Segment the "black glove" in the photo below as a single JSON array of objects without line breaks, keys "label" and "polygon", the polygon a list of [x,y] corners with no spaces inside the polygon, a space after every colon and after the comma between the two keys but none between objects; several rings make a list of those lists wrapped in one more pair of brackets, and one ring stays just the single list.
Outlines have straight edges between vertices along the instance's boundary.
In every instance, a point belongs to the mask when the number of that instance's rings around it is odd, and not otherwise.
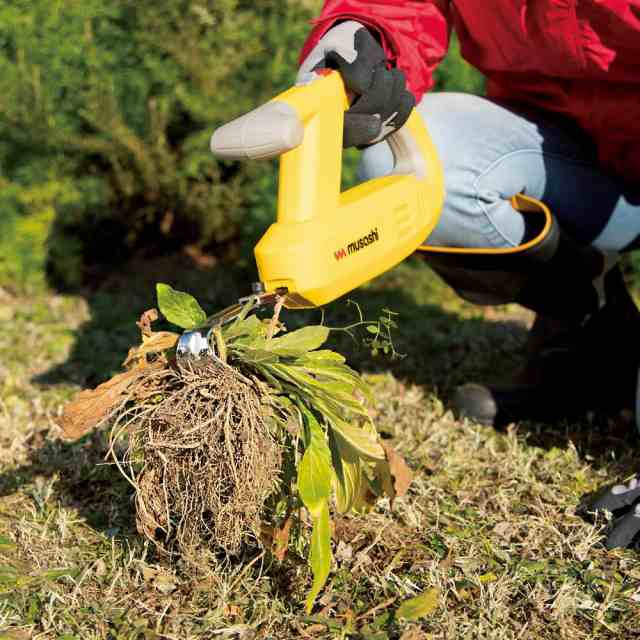
[{"label": "black glove", "polygon": [[387,60],[383,49],[370,32],[362,25],[354,21],[348,21],[335,26],[327,32],[305,59],[298,73],[298,85],[314,80],[316,71],[323,68],[331,68],[340,71],[348,90],[356,95],[346,115],[343,141],[343,147],[364,147],[381,141],[404,125],[415,105],[415,99],[406,87],[406,80],[403,72],[397,69],[387,69]]},{"label": "black glove", "polygon": [[578,509],[579,515],[587,518],[599,511],[610,511],[613,516],[612,526],[604,542],[607,548],[627,547],[640,550],[640,474],[626,485],[608,485],[595,493],[585,497]]}]

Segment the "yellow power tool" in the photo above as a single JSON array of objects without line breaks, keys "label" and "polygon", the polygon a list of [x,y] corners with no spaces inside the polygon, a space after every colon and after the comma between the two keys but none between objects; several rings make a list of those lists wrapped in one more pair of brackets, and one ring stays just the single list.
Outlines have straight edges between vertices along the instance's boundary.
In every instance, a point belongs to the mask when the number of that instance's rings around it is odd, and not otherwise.
[{"label": "yellow power tool", "polygon": [[218,326],[234,319],[247,306],[258,308],[281,300],[286,308],[311,308],[327,304],[392,268],[415,251],[427,238],[439,219],[444,197],[444,177],[436,150],[418,113],[414,110],[404,126],[387,139],[393,152],[395,165],[391,175],[370,180],[341,193],[343,115],[350,103],[341,77],[336,71],[324,71],[312,83],[291,88],[264,105],[216,130],[211,141],[212,152],[219,158],[232,160],[280,157],[277,217],[254,249],[260,281],[253,285],[253,294],[208,319],[203,326],[182,336],[177,354],[199,356],[211,352],[208,339],[199,330]]}]

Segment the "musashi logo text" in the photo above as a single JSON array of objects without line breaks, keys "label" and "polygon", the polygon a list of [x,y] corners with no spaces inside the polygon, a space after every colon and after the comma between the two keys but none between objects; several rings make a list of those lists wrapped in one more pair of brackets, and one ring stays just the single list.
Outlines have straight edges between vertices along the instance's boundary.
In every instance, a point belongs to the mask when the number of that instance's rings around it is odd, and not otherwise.
[{"label": "musashi logo text", "polygon": [[359,251],[380,240],[378,228],[373,229],[366,235],[353,242],[349,243],[346,248],[342,248],[334,252],[335,259],[339,261],[348,256]]}]

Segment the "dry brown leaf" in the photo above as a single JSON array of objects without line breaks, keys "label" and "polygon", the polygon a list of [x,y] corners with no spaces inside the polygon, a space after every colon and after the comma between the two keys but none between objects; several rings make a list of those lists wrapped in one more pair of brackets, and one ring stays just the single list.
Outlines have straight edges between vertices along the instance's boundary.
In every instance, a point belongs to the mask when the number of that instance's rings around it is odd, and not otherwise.
[{"label": "dry brown leaf", "polygon": [[157,309],[153,308],[144,312],[136,323],[136,325],[140,328],[142,336],[148,336],[152,334],[151,324],[159,318],[159,313]]},{"label": "dry brown leaf", "polygon": [[123,364],[125,367],[139,360],[144,359],[147,354],[158,353],[165,351],[174,347],[179,338],[179,334],[172,332],[163,331],[161,332],[153,332],[150,334],[143,334],[143,343],[137,347],[134,347],[129,350],[127,357]]},{"label": "dry brown leaf", "polygon": [[403,458],[387,443],[381,442],[385,451],[390,472],[393,478],[393,486],[396,497],[403,497],[407,492],[413,480],[413,474]]},{"label": "dry brown leaf", "polygon": [[3,633],[0,637],[3,640],[30,640],[33,636],[30,630],[23,630],[17,629],[19,630],[11,630]]},{"label": "dry brown leaf", "polygon": [[224,612],[225,616],[232,617],[236,618],[241,616],[243,610],[239,606],[231,604],[224,607]]},{"label": "dry brown leaf", "polygon": [[323,624],[317,623],[318,624],[313,624],[305,628],[304,631],[308,636],[314,636],[323,633],[327,630],[327,626]]},{"label": "dry brown leaf", "polygon": [[284,522],[281,527],[276,528],[274,531],[273,541],[274,545],[274,555],[278,561],[282,562],[286,556],[292,523],[292,518],[288,517]]},{"label": "dry brown leaf", "polygon": [[65,406],[63,414],[57,421],[67,439],[73,440],[81,437],[99,425],[122,400],[130,386],[137,381],[144,371],[144,367],[138,367],[119,374],[92,390],[87,390],[77,393],[72,401]]}]

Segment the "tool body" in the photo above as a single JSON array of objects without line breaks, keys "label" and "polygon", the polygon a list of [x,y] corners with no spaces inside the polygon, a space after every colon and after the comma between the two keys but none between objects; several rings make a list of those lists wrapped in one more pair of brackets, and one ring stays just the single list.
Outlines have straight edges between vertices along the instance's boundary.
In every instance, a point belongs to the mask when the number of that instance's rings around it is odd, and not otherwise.
[{"label": "tool body", "polygon": [[[218,129],[212,137],[211,148],[216,157],[232,160],[280,157],[278,195],[276,220],[256,245],[254,252],[260,278],[259,290],[262,295],[283,294],[286,308],[309,308],[325,305],[389,270],[411,254],[426,240],[438,221],[444,198],[444,177],[436,150],[418,113],[414,110],[404,127],[387,138],[396,160],[392,175],[371,180],[341,193],[343,116],[350,103],[341,76],[327,70],[311,83],[289,89],[266,104]],[[178,348],[179,353],[189,353],[186,335]]]}]

